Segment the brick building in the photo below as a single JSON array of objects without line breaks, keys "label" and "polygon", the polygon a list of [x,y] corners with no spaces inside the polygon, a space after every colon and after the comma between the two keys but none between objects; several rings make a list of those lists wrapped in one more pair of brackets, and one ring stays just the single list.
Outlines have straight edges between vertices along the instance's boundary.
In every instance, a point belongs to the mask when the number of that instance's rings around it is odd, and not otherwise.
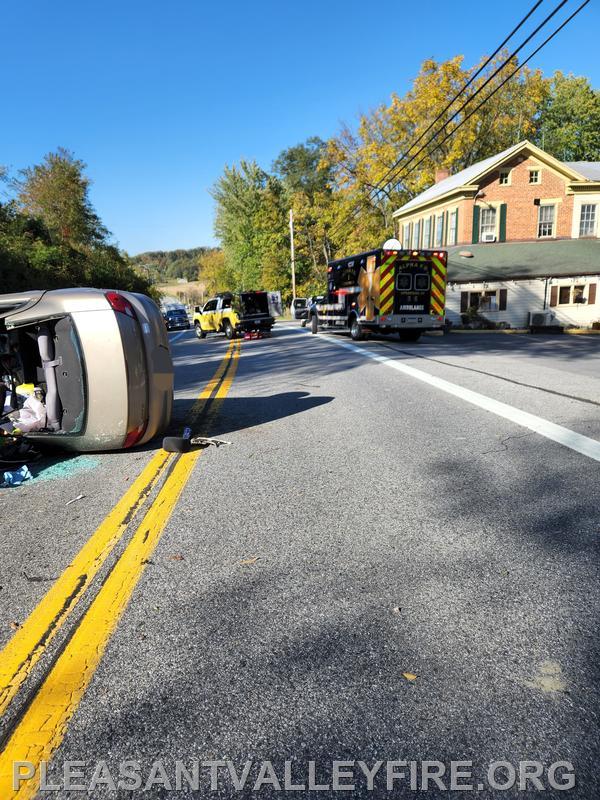
[{"label": "brick building", "polygon": [[596,306],[596,286],[600,279],[600,162],[560,162],[527,140],[451,176],[439,170],[434,184],[394,213],[396,235],[405,248],[446,248],[449,252],[449,290],[447,305],[448,318],[457,323],[468,309],[474,308],[491,321],[518,327],[527,325],[530,313],[545,312],[548,324],[588,326],[600,319],[600,295]]}]

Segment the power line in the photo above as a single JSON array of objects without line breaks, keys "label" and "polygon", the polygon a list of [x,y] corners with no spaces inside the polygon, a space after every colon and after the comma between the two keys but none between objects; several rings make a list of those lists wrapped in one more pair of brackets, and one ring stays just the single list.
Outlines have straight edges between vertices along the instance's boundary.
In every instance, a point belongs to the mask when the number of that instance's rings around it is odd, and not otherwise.
[{"label": "power line", "polygon": [[409,170],[403,177],[411,173],[430,155],[436,150],[446,141],[475,113],[503,86],[553,39],[585,6],[589,4],[590,0],[584,0],[576,10],[551,34],[519,65],[473,109],[469,113],[466,117],[447,134],[442,141],[437,143],[430,152],[425,154],[422,159]]},{"label": "power line", "polygon": [[[421,164],[424,158],[419,161],[413,168],[406,172],[407,168],[441,133],[442,129],[436,131],[420,149],[404,164],[397,168],[402,160],[418,143],[468,87],[514,34],[534,12],[543,0],[539,0],[504,40],[502,43],[469,80],[457,95],[447,104],[445,108],[428,127],[386,173],[376,186],[371,189],[366,198],[367,202],[382,192],[383,187],[390,182],[413,172],[416,167]],[[470,103],[480,94],[483,90],[569,0],[562,0],[558,5],[534,30],[501,64],[484,82],[461,106],[450,118],[447,122],[451,121]],[[455,132],[463,124],[519,70],[553,38],[572,18],[578,14],[590,0],[586,0],[578,9],[519,66],[503,81],[471,112],[431,151],[433,152]],[[337,225],[329,235],[333,236],[362,209],[359,205]]]},{"label": "power line", "polygon": [[439,114],[388,170],[381,180],[377,183],[376,187],[383,188],[388,181],[388,176],[392,174],[397,166],[424,137],[444,115],[488,65],[514,35],[518,31],[537,9],[544,0],[538,0],[530,10],[519,22],[502,42],[469,79],[465,84],[449,102]]},{"label": "power line", "polygon": [[[483,90],[507,65],[522,49],[549,21],[569,0],[562,0],[558,5],[535,29],[499,66],[484,82],[457,110],[444,124],[449,123],[471,102],[480,94]],[[398,168],[402,160],[413,148],[422,136],[408,148],[407,152],[398,159],[387,172],[383,179],[368,193],[366,200],[368,202],[380,194],[385,185],[393,180],[397,182],[402,173],[440,133],[442,129],[438,129],[410,158],[407,162]],[[344,224],[354,218],[360,210],[360,205],[335,227],[331,235],[335,235]],[[540,3],[536,3],[530,11],[513,30],[514,33],[537,8]],[[452,100],[449,105],[452,105],[468,86],[469,81],[463,88]],[[430,130],[445,112],[442,112],[426,130]],[[512,34],[504,40],[505,44]],[[488,63],[493,56],[485,62]]]},{"label": "power line", "polygon": [[[447,123],[452,122],[465,107],[473,101],[483,90],[512,60],[556,14],[569,0],[562,0],[545,18],[535,29],[504,61],[484,82],[453,114],[447,121]],[[398,170],[392,175],[391,180],[396,180],[415,158],[439,135],[440,130],[432,135],[426,143]],[[396,163],[397,167],[400,163],[400,159]]]}]

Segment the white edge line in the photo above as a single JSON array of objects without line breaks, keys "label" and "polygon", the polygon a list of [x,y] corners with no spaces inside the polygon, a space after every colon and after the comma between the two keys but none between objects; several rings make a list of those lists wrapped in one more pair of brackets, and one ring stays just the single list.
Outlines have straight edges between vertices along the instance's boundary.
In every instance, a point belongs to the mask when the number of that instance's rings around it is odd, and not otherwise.
[{"label": "white edge line", "polygon": [[186,329],[170,339],[171,344],[172,343],[178,340],[184,336],[186,334],[190,332],[190,330]]},{"label": "white edge line", "polygon": [[425,372],[397,361],[390,357],[380,355],[351,343],[337,340],[333,337],[327,337],[326,341],[360,354],[419,380],[528,429],[596,461],[600,462],[600,442],[532,414]]}]

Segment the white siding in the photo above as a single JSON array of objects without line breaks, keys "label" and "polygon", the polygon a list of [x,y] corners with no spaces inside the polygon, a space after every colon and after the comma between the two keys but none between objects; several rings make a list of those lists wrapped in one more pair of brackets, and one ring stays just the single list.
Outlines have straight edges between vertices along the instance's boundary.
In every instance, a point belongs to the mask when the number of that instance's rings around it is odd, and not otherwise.
[{"label": "white siding", "polygon": [[[530,311],[535,312],[544,310],[544,301],[545,279],[460,284],[449,284],[446,299],[446,317],[455,325],[461,325],[461,291],[482,292],[507,289],[507,310],[481,312],[482,316],[493,322],[504,322],[509,324],[511,328],[522,328],[527,326]],[[557,324],[576,327],[591,327],[592,322],[600,321],[600,275],[583,278],[556,278],[548,280],[546,299],[546,309],[554,314],[554,320]],[[596,284],[596,303],[589,306],[587,302],[582,304],[558,305],[550,308],[550,295],[552,285],[561,286],[585,286],[584,297],[589,298],[589,284]]]}]

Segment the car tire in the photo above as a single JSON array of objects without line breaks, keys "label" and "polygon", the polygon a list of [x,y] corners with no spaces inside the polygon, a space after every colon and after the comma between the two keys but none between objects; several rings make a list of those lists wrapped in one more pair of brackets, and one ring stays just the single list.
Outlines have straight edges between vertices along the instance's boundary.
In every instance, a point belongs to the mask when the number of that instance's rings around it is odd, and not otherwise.
[{"label": "car tire", "polygon": [[201,327],[199,323],[195,323],[194,328],[195,326],[195,332],[198,339],[203,339],[206,337],[206,333]]},{"label": "car tire", "polygon": [[163,438],[162,447],[166,452],[177,453],[186,453],[190,451],[191,447],[191,443],[189,438],[175,437],[170,436]]},{"label": "car tire", "polygon": [[311,333],[313,334],[317,334],[318,332],[318,317],[315,313],[311,318]]},{"label": "car tire", "polygon": [[420,339],[421,333],[420,331],[399,331],[399,338],[401,342],[416,342]]},{"label": "car tire", "polygon": [[350,335],[353,341],[360,341],[364,339],[364,332],[361,324],[356,316],[352,316],[350,320]]},{"label": "car tire", "polygon": [[235,338],[235,331],[233,327],[229,321],[227,321],[224,326],[224,330],[226,338],[230,340],[234,338]]}]

